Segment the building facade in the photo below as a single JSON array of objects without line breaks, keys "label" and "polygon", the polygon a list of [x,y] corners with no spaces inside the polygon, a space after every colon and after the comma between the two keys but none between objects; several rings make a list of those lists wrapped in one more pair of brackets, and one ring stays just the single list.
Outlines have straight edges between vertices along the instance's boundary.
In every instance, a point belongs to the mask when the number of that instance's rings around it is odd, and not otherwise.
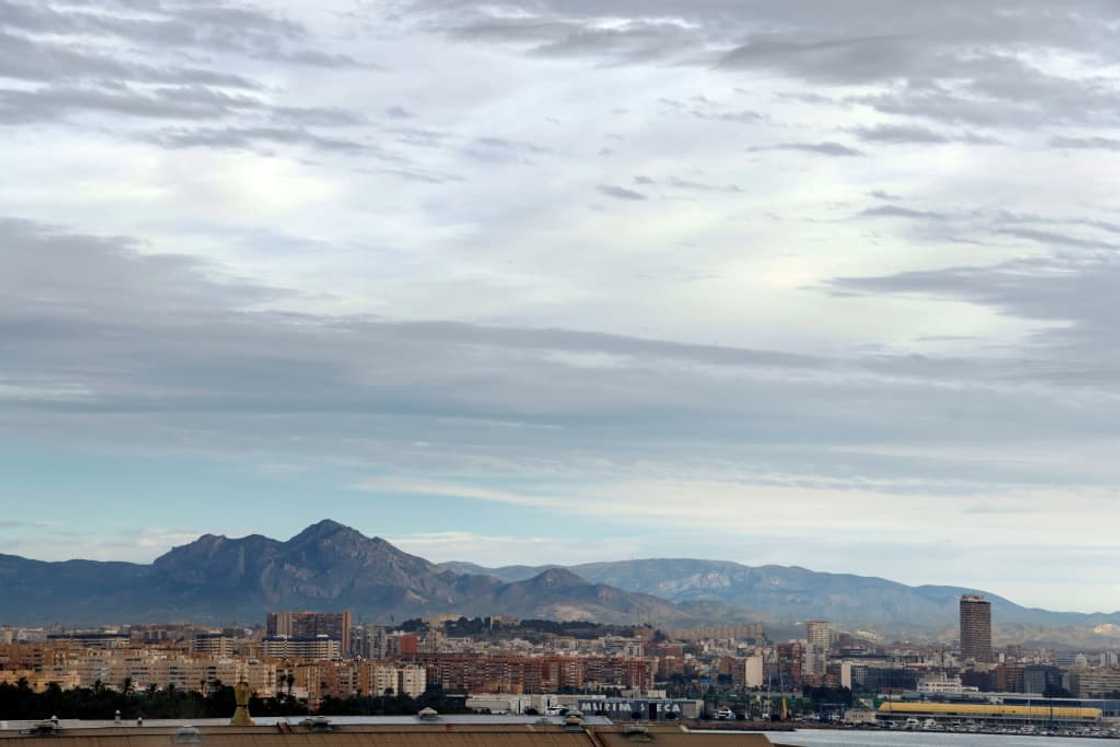
[{"label": "building facade", "polygon": [[806,623],[806,637],[809,648],[817,651],[827,653],[831,647],[832,639],[832,632],[830,623],[826,620],[811,620]]},{"label": "building facade", "polygon": [[350,611],[345,610],[340,612],[324,612],[286,611],[269,613],[266,620],[266,634],[269,638],[284,637],[290,638],[311,639],[324,635],[339,642],[342,655],[349,656],[351,651],[351,640],[352,618]]},{"label": "building facade", "polygon": [[1120,669],[1100,669],[1096,670],[1070,671],[1069,676],[1070,689],[1075,697],[1084,698],[1115,697],[1115,694],[1120,693]]},{"label": "building facade", "polygon": [[439,685],[448,692],[474,693],[547,693],[573,689],[600,689],[617,688],[645,691],[653,689],[653,663],[646,659],[591,657],[450,654],[421,654],[411,658],[427,670],[428,681]]},{"label": "building facade", "polygon": [[266,658],[281,659],[301,659],[324,660],[338,659],[342,658],[342,650],[340,641],[324,635],[311,638],[295,637],[291,638],[280,636],[267,638],[262,641],[261,646],[262,656]]},{"label": "building facade", "polygon": [[190,649],[191,653],[217,657],[228,657],[234,654],[233,640],[222,633],[198,633],[191,638]]}]

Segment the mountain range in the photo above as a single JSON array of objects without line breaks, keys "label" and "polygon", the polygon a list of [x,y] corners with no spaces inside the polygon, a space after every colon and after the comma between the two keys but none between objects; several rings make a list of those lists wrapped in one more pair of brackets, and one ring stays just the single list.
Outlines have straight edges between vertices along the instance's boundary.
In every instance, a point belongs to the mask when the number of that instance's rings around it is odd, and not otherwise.
[{"label": "mountain range", "polygon": [[[882,578],[815,571],[795,566],[750,566],[728,561],[685,559],[643,559],[562,566],[588,581],[655,596],[686,607],[708,602],[734,607],[750,618],[772,624],[787,625],[815,618],[826,619],[845,627],[897,633],[956,630],[961,595],[980,594],[991,602],[994,625],[1021,639],[1062,631],[1058,638],[1068,639],[1077,631],[1115,635],[1109,627],[1120,622],[1120,613],[1097,613],[1059,612],[1019,605],[999,595],[973,588],[936,585],[910,586]],[[458,572],[490,575],[507,581],[520,580],[557,566],[532,566],[518,565],[489,568],[467,562],[448,562],[440,566]]]},{"label": "mountain range", "polygon": [[390,621],[437,613],[454,612],[470,616],[495,614],[554,619],[591,619],[612,624],[651,619],[676,624],[694,619],[678,605],[650,595],[629,592],[588,581],[565,569],[551,568],[523,579],[505,581],[488,574],[463,573],[443,568],[402,551],[381,538],[371,538],[339,523],[324,519],[284,542],[259,535],[233,539],[209,534],[160,556],[151,565],[81,560],[46,562],[0,554],[0,621],[13,624],[56,622],[75,624],[185,620],[216,623],[261,621],[270,609],[350,609],[361,618]]},{"label": "mountain range", "polygon": [[351,609],[359,618],[388,622],[441,613],[591,620],[606,623],[646,622],[675,627],[758,620],[779,628],[812,618],[826,618],[845,628],[895,633],[950,634],[955,627],[960,594],[983,593],[992,603],[995,626],[1024,638],[1074,638],[1115,632],[1120,614],[1084,614],[1028,608],[980,590],[946,586],[909,586],[880,578],[817,572],[802,568],[772,565],[753,567],[731,562],[688,559],[650,559],[573,565],[484,567],[467,562],[435,564],[333,521],[323,520],[284,542],[259,535],[233,538],[208,534],[166,553],[150,564],[79,560],[47,562],[0,554],[0,622],[15,624],[67,623],[71,624],[187,620],[216,623],[261,621],[270,609]]}]

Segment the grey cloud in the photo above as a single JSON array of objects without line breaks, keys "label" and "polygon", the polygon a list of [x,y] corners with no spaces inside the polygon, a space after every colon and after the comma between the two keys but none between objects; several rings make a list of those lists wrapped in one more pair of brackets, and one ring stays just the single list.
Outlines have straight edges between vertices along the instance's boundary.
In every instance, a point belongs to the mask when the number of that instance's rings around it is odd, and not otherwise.
[{"label": "grey cloud", "polygon": [[[887,29],[900,29],[903,35],[923,31],[928,42],[955,42],[971,44],[982,41],[1032,42],[1076,49],[1088,43],[1096,47],[1115,37],[1115,29],[1096,27],[1092,22],[1107,5],[1091,0],[1066,3],[1057,13],[1051,4],[1026,0],[1016,5],[1017,14],[1006,13],[1002,7],[978,7],[964,0],[947,0],[934,6],[903,8],[886,0],[855,0],[839,7],[815,0],[795,0],[777,5],[761,0],[696,0],[688,3],[677,0],[617,0],[608,8],[591,0],[537,0],[531,3],[510,3],[511,7],[535,10],[540,18],[564,11],[572,18],[649,17],[675,16],[704,27],[733,26],[737,29],[749,23],[768,28],[793,27],[817,34],[830,30],[857,28],[866,30],[864,36],[877,37]],[[433,0],[412,3],[412,10],[444,9],[454,14],[466,10],[476,12],[483,5],[473,0]]]},{"label": "grey cloud", "polygon": [[894,205],[884,205],[866,209],[859,214],[864,217],[896,217],[913,219],[934,220],[942,220],[946,218],[945,214],[932,211],[925,211],[907,208]]},{"label": "grey cloud", "polygon": [[662,96],[657,101],[665,107],[683,114],[687,114],[699,119],[710,121],[720,121],[736,123],[756,123],[766,121],[767,116],[757,111],[741,109],[728,109],[717,102],[702,96],[694,96],[687,102]]},{"label": "grey cloud", "polygon": [[1051,147],[1070,149],[1095,149],[1115,151],[1120,151],[1120,139],[1101,137],[1079,137],[1060,136],[1051,138],[1050,143]]},{"label": "grey cloud", "polygon": [[[905,293],[963,300],[994,308],[1006,314],[1032,320],[1070,323],[1072,328],[1040,330],[1039,334],[1063,351],[1057,367],[1069,371],[1067,381],[1074,384],[1083,371],[1076,375],[1071,370],[1081,367],[1093,368],[1104,365],[1111,369],[1120,365],[1120,360],[1114,353],[1117,340],[1111,301],[1120,285],[1120,266],[1113,255],[1106,257],[1060,257],[1021,259],[984,267],[953,267],[937,270],[905,272],[881,277],[839,278],[831,286],[842,291],[870,293]],[[1065,362],[1071,346],[1080,347],[1078,360]]]},{"label": "grey cloud", "polygon": [[639,192],[615,185],[610,185],[602,184],[597,186],[597,190],[602,194],[616,199],[632,201],[642,201],[647,199],[645,195]]},{"label": "grey cloud", "polygon": [[993,219],[1004,225],[1032,224],[1046,226],[1057,226],[1070,225],[1083,227],[1111,234],[1120,234],[1120,223],[1093,218],[1079,217],[1075,218],[1061,217],[1055,217],[1026,213],[1018,213],[1005,210],[1000,210],[994,214]]},{"label": "grey cloud", "polygon": [[[844,103],[830,97],[818,93],[787,91],[776,94],[776,97],[780,99],[796,101],[803,103],[817,105],[833,105],[839,103]],[[742,89],[736,89],[744,92]]]},{"label": "grey cloud", "polygon": [[[1015,212],[1003,209],[989,210],[974,209],[950,211],[922,210],[900,206],[892,203],[865,209],[859,215],[863,217],[896,217],[927,221],[940,221],[967,224],[972,231],[1027,239],[1058,248],[1072,246],[1090,249],[1111,249],[1117,247],[1113,243],[1095,239],[1087,239],[1055,228],[1075,226],[1111,234],[1120,234],[1120,223],[1089,217],[1065,217],[1034,213]],[[878,199],[896,202],[904,198],[881,190],[873,190],[868,195]]]},{"label": "grey cloud", "polygon": [[967,47],[954,46],[947,40],[932,44],[918,35],[881,36],[836,38],[813,42],[785,36],[762,38],[728,54],[723,65],[778,71],[808,80],[840,85],[894,83],[892,92],[848,99],[887,113],[918,116],[941,121],[992,126],[1028,127],[1061,121],[1114,122],[1120,110],[1111,88],[1096,81],[1054,76],[1032,66],[1020,58],[993,49],[980,53]]},{"label": "grey cloud", "polygon": [[0,305],[8,321],[25,313],[49,315],[64,312],[79,317],[85,312],[95,316],[126,314],[130,308],[188,311],[192,309],[230,309],[276,299],[285,294],[278,291],[232,278],[225,282],[213,281],[209,266],[196,258],[170,253],[143,255],[137,241],[124,237],[75,234],[55,227],[25,220],[1,219],[0,236],[5,247],[5,272],[0,275]]},{"label": "grey cloud", "polygon": [[[413,0],[411,10],[425,14],[431,25],[468,40],[526,45],[531,53],[577,56],[617,63],[658,61],[709,66],[732,72],[775,74],[827,86],[890,86],[890,92],[839,99],[840,103],[861,103],[881,111],[953,123],[1020,128],[1067,122],[1114,126],[1120,116],[1113,81],[1103,77],[1062,77],[1033,66],[1021,52],[1030,49],[1053,51],[1086,61],[1094,67],[1119,61],[1120,37],[1106,6],[1094,0],[1073,1],[1059,8],[1030,0],[1016,3],[1012,14],[1001,6],[980,6],[953,1],[916,9],[875,0],[847,3],[841,9],[806,0],[788,3],[662,0],[651,5],[621,0],[608,7],[585,1],[572,2],[515,0],[500,17],[469,0]],[[833,103],[831,98],[805,92],[793,94],[810,103]],[[657,24],[656,18],[680,18],[683,24]],[[523,13],[513,18],[510,7]],[[629,19],[620,28],[617,18]]]},{"label": "grey cloud", "polygon": [[381,70],[381,66],[372,63],[360,61],[349,55],[341,54],[330,54],[315,50],[305,49],[291,50],[273,49],[263,51],[257,51],[252,56],[266,61],[295,63],[309,66],[331,68],[344,68],[348,67]]},{"label": "grey cloud", "polygon": [[337,108],[326,108],[275,106],[268,106],[267,110],[269,115],[276,120],[306,126],[337,127],[360,126],[368,123],[367,117],[359,113]]},{"label": "grey cloud", "polygon": [[703,119],[741,123],[754,123],[766,120],[766,116],[758,112],[747,110],[734,111],[711,113],[698,113],[697,116]]},{"label": "grey cloud", "polygon": [[[1088,420],[1076,398],[1047,388],[1050,373],[1017,360],[999,364],[909,357],[846,360],[554,329],[492,327],[446,322],[404,322],[271,311],[287,292],[228,277],[220,268],[180,256],[138,251],[128,239],[81,235],[18,220],[0,223],[7,265],[0,279],[0,350],[8,361],[3,382],[20,393],[5,400],[5,428],[113,442],[223,450],[236,442],[240,448],[362,459],[372,448],[384,459],[405,457],[402,442],[439,432],[441,439],[483,450],[507,437],[494,423],[509,423],[508,446],[533,459],[578,454],[586,443],[620,444],[610,458],[624,460],[664,453],[703,466],[717,454],[731,465],[749,455],[760,470],[788,471],[810,458],[829,484],[858,486],[874,475],[879,491],[958,491],[962,483],[1048,484],[1070,479],[1050,466],[877,454],[862,447],[905,440],[911,444],[1005,443],[1041,432],[1089,437],[1095,427],[1111,432],[1118,406],[1104,400]],[[1018,297],[1027,278],[1044,266],[996,268],[1004,282],[993,285],[983,271],[897,280],[851,281],[858,290],[921,288]],[[1014,377],[1036,372],[1031,388],[1021,391]],[[1049,301],[1067,303],[1078,288],[1074,284]],[[298,443],[278,434],[300,433]]]},{"label": "grey cloud", "polygon": [[632,20],[620,25],[606,27],[572,18],[496,17],[483,15],[460,23],[453,23],[449,31],[458,38],[530,45],[530,53],[540,56],[557,57],[600,56],[615,62],[633,63],[660,59],[688,51],[696,45],[698,38],[695,31],[676,23],[661,21]]},{"label": "grey cloud", "polygon": [[632,63],[660,59],[689,49],[695,42],[695,32],[676,24],[649,22],[630,22],[619,28],[602,28],[586,27],[569,30],[562,38],[552,40],[542,44],[535,49],[533,53],[544,56],[582,56],[589,53],[606,54],[616,61]]},{"label": "grey cloud", "polygon": [[528,142],[516,141],[494,136],[475,137],[465,145],[463,150],[464,154],[477,160],[496,163],[505,162],[530,163],[533,157],[551,153],[551,149]]},{"label": "grey cloud", "polygon": [[0,30],[0,45],[6,52],[0,59],[0,76],[36,82],[98,80],[133,81],[152,83],[210,85],[257,90],[258,84],[244,76],[191,66],[160,66],[111,56],[79,43],[67,43],[39,40],[35,41]]},{"label": "grey cloud", "polygon": [[[113,227],[135,212],[139,230],[173,238],[143,243],[26,223],[0,223],[5,268],[0,274],[0,434],[40,443],[214,455],[231,461],[281,453],[321,464],[410,464],[414,475],[507,457],[526,479],[583,459],[638,465],[631,474],[767,472],[796,476],[798,485],[907,494],[1008,493],[1027,485],[1114,487],[1120,471],[1109,458],[1120,404],[1115,303],[1120,224],[1097,177],[1115,146],[1117,31],[1104,4],[1016,2],[1013,9],[953,1],[923,4],[734,0],[512,0],[498,6],[448,0],[366,3],[384,24],[349,23],[318,7],[288,4],[307,27],[260,5],[262,18],[226,14],[211,3],[58,0],[71,19],[43,14],[4,25],[0,117],[63,125],[14,133],[9,196],[28,213]],[[552,326],[648,331],[682,340],[776,339],[809,355],[581,332]],[[922,163],[923,143],[974,142],[989,135],[1011,145],[941,168]],[[665,230],[612,233],[624,216],[644,217],[667,199],[696,201]],[[212,252],[261,277],[296,278],[317,296],[305,298],[175,252]],[[354,60],[415,50],[433,63],[378,76]],[[191,170],[203,150],[237,174],[215,194]],[[854,247],[828,291],[862,299],[823,298],[814,279],[838,245]],[[750,326],[755,306],[727,305],[739,284],[762,293],[774,325]],[[265,223],[308,233],[302,241],[221,235]],[[321,170],[297,187],[317,206],[283,212],[287,180],[306,179],[309,160]],[[24,159],[24,143],[57,151],[80,182],[59,189],[60,159]],[[237,209],[273,171],[282,176],[259,211]],[[593,158],[609,132],[628,136],[610,163]],[[528,114],[480,132],[486,115],[513,110]],[[356,200],[354,190],[388,185],[388,201]],[[221,147],[291,156],[264,164]],[[744,484],[793,483],[793,478],[752,474]],[[445,315],[505,326],[407,319]],[[858,154],[907,156],[878,167]],[[168,148],[163,154],[122,142],[137,138]],[[348,315],[353,307],[377,311],[383,318]],[[1087,449],[1107,455],[1061,463]],[[803,330],[799,314],[826,322]],[[1038,440],[1052,459],[1031,459]],[[860,324],[878,313],[889,325]],[[662,303],[634,309],[653,293]],[[408,120],[394,102],[421,114]]]},{"label": "grey cloud", "polygon": [[528,42],[556,41],[581,28],[578,24],[557,20],[543,21],[532,17],[510,18],[501,18],[486,16],[481,16],[457,25],[453,24],[447,31],[461,38],[473,40]]},{"label": "grey cloud", "polygon": [[401,106],[392,106],[385,109],[385,115],[391,118],[398,119],[410,119],[415,116],[413,113]]},{"label": "grey cloud", "polygon": [[447,132],[428,128],[416,127],[388,127],[385,131],[398,137],[399,141],[409,145],[430,148],[442,147],[452,140],[452,135]]},{"label": "grey cloud", "polygon": [[998,144],[998,139],[971,132],[957,133],[946,133],[915,125],[879,125],[871,127],[854,128],[852,131],[865,142],[880,142],[894,144],[937,144],[959,142],[974,144]]},{"label": "grey cloud", "polygon": [[[78,124],[82,114],[189,122],[208,120],[216,125],[188,138],[183,129],[154,135],[125,128],[106,129],[123,138],[135,137],[159,144],[181,145],[189,140],[233,143],[236,133],[256,132],[256,137],[279,143],[298,143],[331,151],[363,149],[354,139],[309,133],[305,128],[365,125],[364,117],[341,109],[292,106],[276,101],[279,93],[243,74],[228,71],[246,69],[246,61],[256,59],[320,65],[352,65],[355,61],[313,49],[315,42],[301,24],[258,8],[219,2],[103,3],[25,3],[0,0],[0,44],[7,54],[0,56],[0,77],[40,84],[37,88],[11,86],[0,90],[0,122],[11,124],[45,123]],[[223,139],[214,134],[220,130],[227,133]]]},{"label": "grey cloud", "polygon": [[506,150],[521,150],[540,154],[550,152],[548,148],[530,143],[515,141],[503,138],[491,136],[475,137],[474,144],[482,147]]},{"label": "grey cloud", "polygon": [[1064,233],[1045,230],[1026,228],[1000,228],[999,232],[1005,235],[1016,237],[1051,246],[1066,248],[1075,247],[1085,249],[1097,249],[1112,252],[1120,249],[1120,245],[1115,243],[1081,238]]},{"label": "grey cloud", "polygon": [[1074,218],[996,211],[969,210],[953,212],[921,210],[885,205],[863,211],[862,216],[907,219],[926,232],[923,238],[939,242],[958,241],[961,233],[974,241],[1007,244],[1009,239],[1030,242],[1034,255],[986,266],[957,266],[876,276],[836,278],[828,286],[833,293],[865,295],[907,294],[976,304],[1038,325],[1032,339],[1041,360],[1017,373],[1007,372],[1008,378],[1024,377],[1069,386],[1101,386],[1108,377],[1120,372],[1120,357],[1114,352],[1120,345],[1113,321],[1112,299],[1120,286],[1120,244],[1115,241],[1118,226],[1107,220],[1079,216]]},{"label": "grey cloud", "polygon": [[359,63],[345,55],[328,54],[309,46],[308,31],[296,22],[254,7],[205,2],[196,3],[186,2],[151,3],[132,8],[104,2],[93,10],[69,7],[64,10],[49,3],[20,3],[6,0],[0,4],[0,24],[29,33],[113,38],[161,50],[176,48],[238,53],[258,58],[320,66],[355,66]]},{"label": "grey cloud", "polygon": [[[964,90],[954,90],[932,85],[904,86],[888,93],[850,97],[849,102],[862,104],[887,114],[917,117],[953,124],[1019,129],[1074,124],[1113,126],[1120,120],[1120,106],[1113,93],[1096,82],[1052,77],[1001,57],[991,57],[997,70],[987,73],[968,69],[982,63],[972,63],[959,71],[945,70],[944,76],[962,75],[984,81]],[[997,71],[1009,65],[1024,69],[1016,75],[1002,75]],[[1031,77],[1038,80],[1022,83]]]},{"label": "grey cloud", "polygon": [[410,181],[425,183],[434,185],[463,182],[465,179],[459,175],[428,171],[416,168],[397,168],[393,169],[383,169],[381,173],[389,173]]},{"label": "grey cloud", "polygon": [[762,146],[755,146],[747,149],[751,152],[778,151],[796,151],[836,157],[857,157],[865,155],[862,151],[836,142],[827,141],[816,143],[801,143],[793,142]]},{"label": "grey cloud", "polygon": [[255,97],[228,94],[203,86],[150,86],[141,88],[121,84],[107,87],[68,85],[43,86],[37,89],[0,89],[0,124],[15,125],[68,122],[81,116],[102,115],[120,121],[121,117],[179,122],[238,120],[246,123],[221,127],[199,127],[177,126],[154,131],[136,131],[126,128],[115,128],[116,134],[168,147],[200,146],[242,148],[264,141],[276,144],[299,145],[330,152],[367,153],[389,158],[388,152],[351,138],[317,133],[307,127],[351,127],[365,122],[361,116],[338,109],[270,106]]},{"label": "grey cloud", "polygon": [[1082,219],[1077,221],[1082,225],[1101,230],[1109,233],[1116,234],[1120,233],[1120,223],[1090,219]]},{"label": "grey cloud", "polygon": [[196,147],[250,149],[256,148],[260,143],[268,143],[305,146],[331,152],[374,155],[389,160],[399,159],[373,145],[345,138],[321,135],[300,127],[243,127],[231,126],[219,128],[202,127],[196,128],[166,128],[147,135],[151,142],[166,147]]},{"label": "grey cloud", "polygon": [[857,214],[856,218],[894,218],[907,220],[914,238],[940,242],[988,244],[1006,244],[1008,239],[1016,239],[1030,242],[1059,255],[1083,252],[1092,260],[1120,252],[1120,244],[1114,239],[1120,232],[1120,224],[1095,218],[1080,217],[1074,218],[1025,213],[1016,213],[1005,210],[926,210],[910,207],[903,207],[892,203],[867,208]]},{"label": "grey cloud", "polygon": [[259,107],[258,101],[239,96],[232,96],[197,86],[178,86],[139,90],[124,86],[105,88],[70,86],[47,86],[36,90],[0,90],[0,123],[19,124],[56,121],[78,112],[96,112],[145,118],[190,120],[219,118],[240,109]]},{"label": "grey cloud", "polygon": [[720,193],[740,193],[743,191],[739,186],[732,184],[723,185],[711,184],[690,180],[673,177],[669,181],[669,185],[679,189],[703,192]]},{"label": "grey cloud", "polygon": [[865,83],[903,76],[916,70],[915,50],[906,37],[893,35],[873,36],[858,36],[807,41],[802,34],[772,34],[756,36],[747,43],[724,54],[717,63],[722,68],[767,70],[789,73],[806,79],[832,83]]}]

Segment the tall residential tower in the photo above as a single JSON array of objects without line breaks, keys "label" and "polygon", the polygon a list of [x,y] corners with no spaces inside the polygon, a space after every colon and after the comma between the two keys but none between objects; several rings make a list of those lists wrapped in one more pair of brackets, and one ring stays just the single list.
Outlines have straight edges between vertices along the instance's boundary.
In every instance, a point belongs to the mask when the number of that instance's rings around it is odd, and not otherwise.
[{"label": "tall residential tower", "polygon": [[960,637],[961,659],[966,660],[971,659],[980,662],[992,662],[991,625],[991,603],[978,595],[964,595],[960,601]]},{"label": "tall residential tower", "polygon": [[811,620],[806,622],[806,636],[809,647],[820,652],[827,653],[830,649],[832,641],[832,632],[830,623],[826,620]]}]

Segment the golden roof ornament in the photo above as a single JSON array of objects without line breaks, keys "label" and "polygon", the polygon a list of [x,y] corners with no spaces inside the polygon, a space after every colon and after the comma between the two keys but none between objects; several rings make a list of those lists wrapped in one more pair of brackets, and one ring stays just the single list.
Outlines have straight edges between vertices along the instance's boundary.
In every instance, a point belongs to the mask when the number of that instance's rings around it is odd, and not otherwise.
[{"label": "golden roof ornament", "polygon": [[251,717],[249,711],[249,704],[252,693],[247,681],[241,680],[234,688],[236,707],[235,712],[230,722],[230,726],[252,726],[256,724]]}]

